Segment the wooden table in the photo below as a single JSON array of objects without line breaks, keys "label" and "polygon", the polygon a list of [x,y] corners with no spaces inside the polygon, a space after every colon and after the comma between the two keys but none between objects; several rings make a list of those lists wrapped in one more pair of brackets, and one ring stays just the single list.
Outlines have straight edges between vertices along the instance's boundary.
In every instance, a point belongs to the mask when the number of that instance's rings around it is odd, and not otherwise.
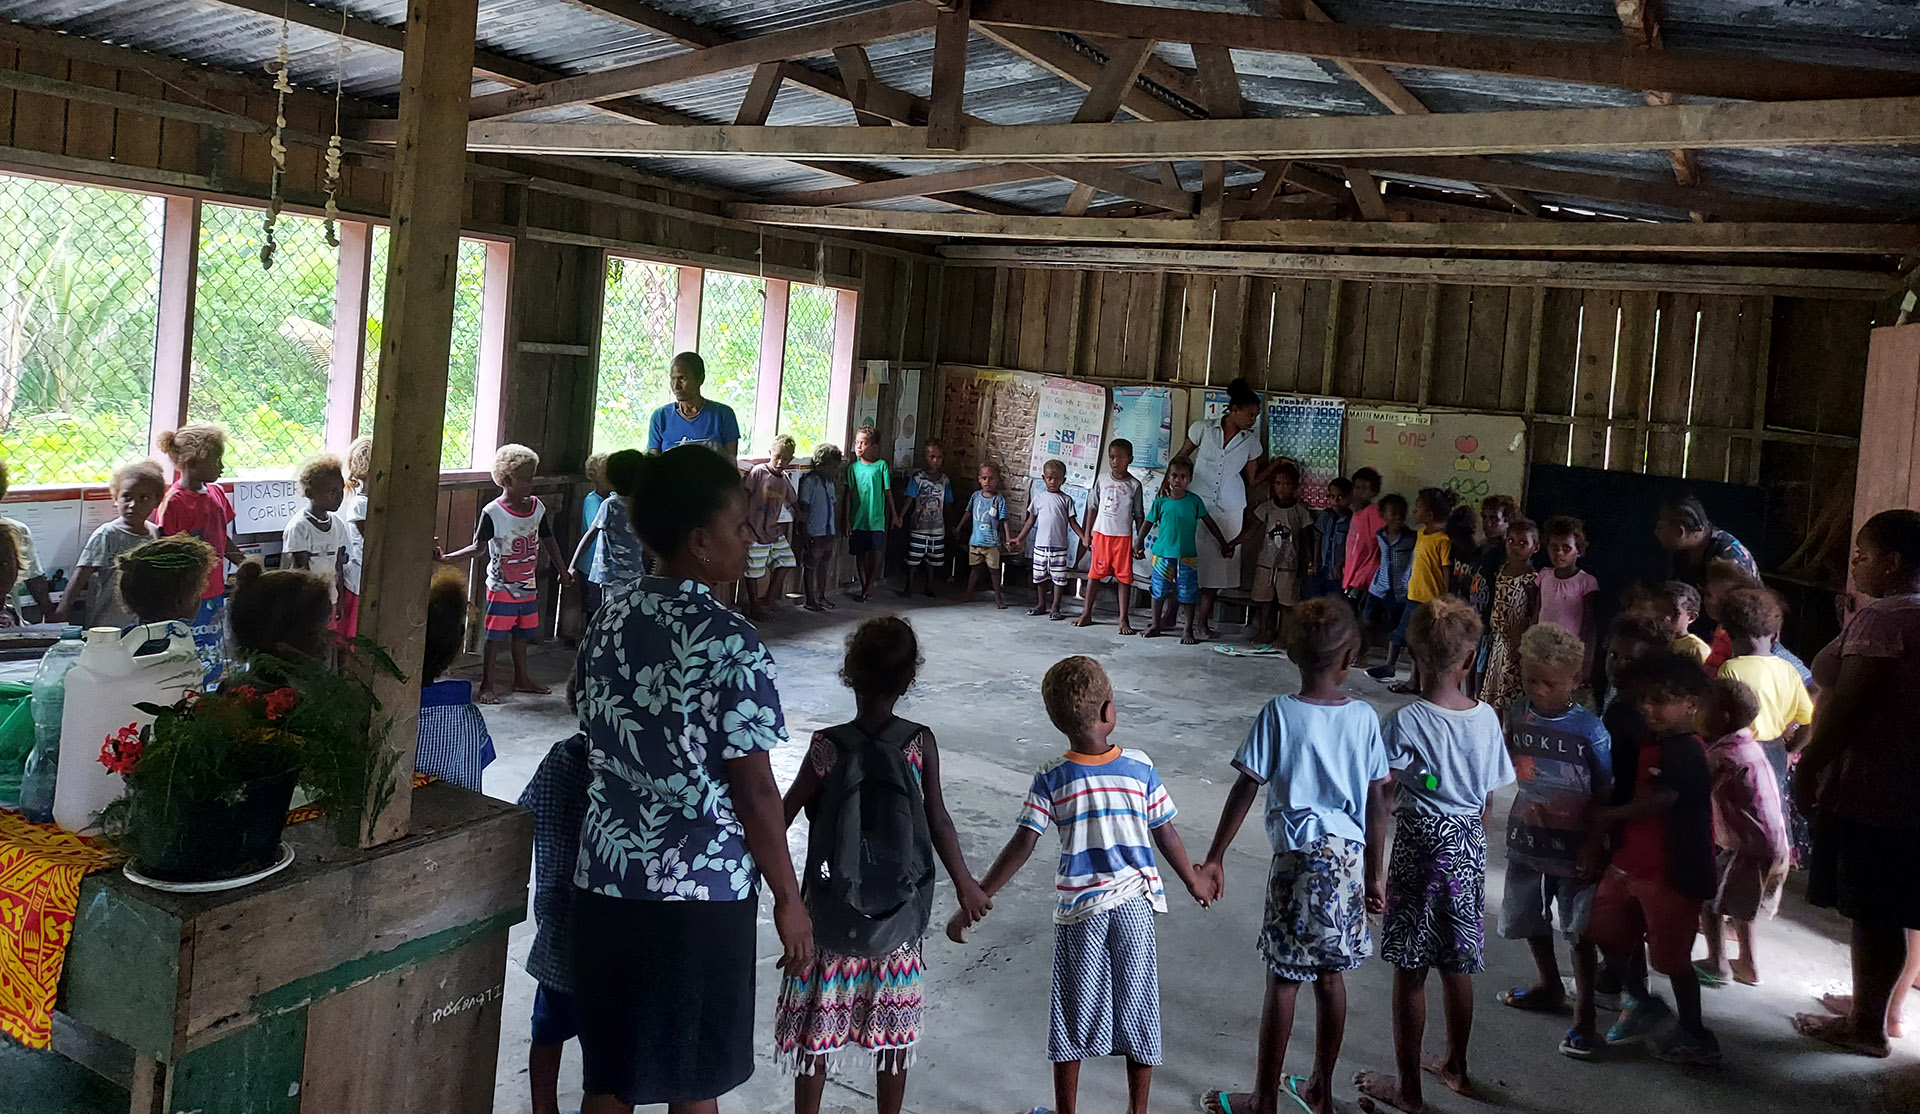
[{"label": "wooden table", "polygon": [[508,929],[526,916],[532,830],[530,812],[441,782],[415,789],[409,835],[370,851],[340,846],[321,820],[286,830],[297,857],[282,873],[240,890],[199,896],[162,893],[130,883],[115,870],[85,880],[59,1000],[55,1048],[128,1089],[132,1114],[341,1114],[355,1110],[392,1114],[486,1114],[492,1110]]}]

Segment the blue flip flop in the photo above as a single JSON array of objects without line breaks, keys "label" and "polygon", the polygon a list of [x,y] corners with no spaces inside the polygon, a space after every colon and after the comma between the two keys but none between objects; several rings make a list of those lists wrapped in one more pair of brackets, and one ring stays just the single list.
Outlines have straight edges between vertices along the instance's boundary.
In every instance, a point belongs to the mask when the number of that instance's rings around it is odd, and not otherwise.
[{"label": "blue flip flop", "polygon": [[1306,1077],[1295,1075],[1284,1075],[1282,1081],[1282,1093],[1294,1100],[1305,1114],[1313,1114],[1313,1109],[1300,1093],[1300,1089],[1308,1082]]}]

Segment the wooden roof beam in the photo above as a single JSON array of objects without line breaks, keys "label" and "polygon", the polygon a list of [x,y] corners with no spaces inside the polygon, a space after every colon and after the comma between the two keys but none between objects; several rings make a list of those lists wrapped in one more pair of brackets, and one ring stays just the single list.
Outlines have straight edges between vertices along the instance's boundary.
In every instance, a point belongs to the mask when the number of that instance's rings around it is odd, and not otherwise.
[{"label": "wooden roof beam", "polygon": [[902,177],[873,182],[794,193],[771,199],[772,203],[799,206],[828,206],[849,205],[916,196],[933,196],[952,191],[1054,178],[1053,174],[1039,168],[1018,164],[1005,164]]},{"label": "wooden roof beam", "polygon": [[[1673,147],[1724,148],[1910,144],[1920,140],[1920,98],[1880,98],[1775,104],[1729,102],[1675,106],[1450,113],[1417,117],[1323,117],[1135,123],[1032,125],[971,128],[957,157],[974,162],[1116,163],[1129,165],[1177,159],[1254,161],[1297,158],[1359,163],[1369,158],[1577,151],[1661,150]],[[469,149],[518,153],[602,154],[624,156],[740,157],[848,160],[954,158],[957,154],[930,149],[923,128],[857,128],[818,126],[737,127],[722,125],[662,127],[593,123],[530,124],[487,120],[469,124]],[[362,138],[390,140],[394,132],[388,120],[362,123]]]},{"label": "wooden roof beam", "polygon": [[1222,221],[1217,240],[1195,219],[1029,216],[1015,217],[843,208],[826,209],[741,203],[727,206],[728,215],[740,220],[794,227],[921,235],[1080,242],[1285,244],[1307,248],[1362,248],[1392,250],[1596,251],[1608,252],[1893,254],[1920,249],[1920,225],[1787,224],[1501,221],[1492,223],[1292,220]]},{"label": "wooden roof beam", "polygon": [[[1657,7],[1658,0],[1613,0],[1629,47],[1655,53],[1665,49]],[[1697,160],[1691,149],[1676,148],[1667,152],[1677,185],[1694,186],[1700,184]],[[1645,93],[1646,104],[1659,106],[1676,104],[1677,100],[1672,91],[1650,90]],[[1693,214],[1695,220],[1704,219],[1704,215],[1696,210]]]},{"label": "wooden roof beam", "polygon": [[975,23],[1096,35],[1116,35],[1389,65],[1405,65],[1730,98],[1761,100],[1815,99],[1846,96],[1908,96],[1920,91],[1920,73],[1800,62],[1780,58],[1699,51],[1644,51],[1625,46],[1290,20],[1210,11],[1176,10],[1099,0],[975,0],[971,15]]}]

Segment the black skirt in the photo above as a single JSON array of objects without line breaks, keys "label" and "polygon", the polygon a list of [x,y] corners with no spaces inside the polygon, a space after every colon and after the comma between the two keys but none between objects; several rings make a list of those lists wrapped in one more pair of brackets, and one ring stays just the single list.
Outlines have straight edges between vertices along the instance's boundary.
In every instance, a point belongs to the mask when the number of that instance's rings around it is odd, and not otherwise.
[{"label": "black skirt", "polygon": [[1872,925],[1895,925],[1908,929],[1920,929],[1920,830],[1888,828],[1825,815],[1815,819],[1807,898],[1813,906],[1834,908],[1850,920]]},{"label": "black skirt", "polygon": [[632,1105],[693,1102],[716,1098],[743,1084],[752,1075],[757,901],[704,902],[634,900],[576,891],[573,909],[573,963],[586,1094],[610,1095]]}]

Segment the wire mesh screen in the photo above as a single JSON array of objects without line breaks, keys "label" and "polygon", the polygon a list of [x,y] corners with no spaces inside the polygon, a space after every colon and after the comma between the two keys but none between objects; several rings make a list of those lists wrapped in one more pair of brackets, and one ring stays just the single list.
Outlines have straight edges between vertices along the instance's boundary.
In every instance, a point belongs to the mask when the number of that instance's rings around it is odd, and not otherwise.
[{"label": "wire mesh screen", "polygon": [[228,430],[226,465],[229,475],[286,473],[322,449],[329,372],[338,262],[337,249],[327,244],[321,220],[283,213],[277,227],[277,247],[271,269],[261,267],[264,212],[205,203],[202,209],[191,370],[187,409],[190,419],[218,422]]},{"label": "wire mesh screen", "polygon": [[717,271],[707,271],[704,277],[698,351],[705,362],[707,377],[701,393],[707,398],[731,406],[740,426],[740,453],[745,454],[765,448],[753,444],[759,363],[767,285],[763,279]]},{"label": "wire mesh screen", "polygon": [[675,333],[679,267],[611,256],[608,258],[602,318],[593,441],[593,452],[646,448],[648,420],[653,410],[669,401],[668,370]]},{"label": "wire mesh screen", "polygon": [[808,454],[825,439],[837,292],[827,288],[794,284],[789,293],[780,405],[780,430],[795,438],[797,453]]},{"label": "wire mesh screen", "polygon": [[15,485],[102,482],[120,462],[147,454],[165,202],[157,197],[0,175],[0,447]]},{"label": "wire mesh screen", "polygon": [[[487,247],[484,242],[462,238],[457,256],[455,297],[441,463],[442,470],[463,470],[474,466],[489,467],[490,461],[473,462],[474,431],[480,375],[479,356],[483,325]],[[378,380],[390,235],[388,228],[375,226],[370,239],[370,263],[366,345],[358,427],[361,433],[373,432],[376,391]]]}]

